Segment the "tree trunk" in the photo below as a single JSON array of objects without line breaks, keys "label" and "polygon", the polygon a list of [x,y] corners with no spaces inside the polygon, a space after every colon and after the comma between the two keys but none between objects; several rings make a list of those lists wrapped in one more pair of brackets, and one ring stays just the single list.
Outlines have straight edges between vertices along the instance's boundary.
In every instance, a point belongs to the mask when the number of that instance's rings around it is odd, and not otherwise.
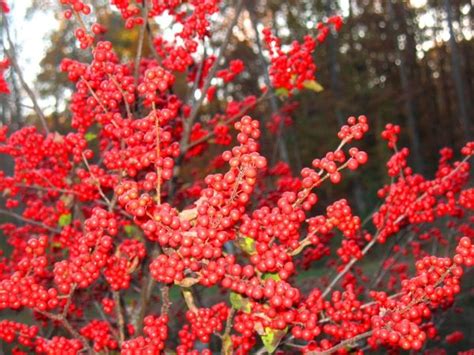
[{"label": "tree trunk", "polygon": [[[336,120],[339,127],[344,124],[344,117],[340,107],[341,94],[340,85],[340,81],[339,77],[340,67],[338,62],[337,53],[337,47],[338,45],[337,36],[332,30],[327,38],[328,50],[328,61],[330,77],[330,87],[333,94],[334,100],[334,104]],[[334,2],[330,0],[326,0],[325,5],[325,11],[327,16],[331,16],[334,9],[330,6]]]},{"label": "tree trunk", "polygon": [[407,123],[411,141],[411,148],[414,160],[415,167],[420,171],[424,170],[423,162],[421,152],[421,147],[415,111],[415,107],[413,97],[413,86],[409,79],[409,75],[405,60],[404,54],[401,50],[398,42],[398,38],[400,25],[396,18],[393,7],[392,0],[387,0],[387,11],[393,36],[395,53],[396,53],[396,57],[399,63],[398,67],[401,87],[404,97],[404,109],[406,113]]},{"label": "tree trunk", "polygon": [[470,111],[469,104],[465,97],[465,84],[461,72],[462,64],[455,36],[453,24],[453,17],[451,5],[451,0],[445,0],[444,5],[446,13],[449,32],[450,36],[449,40],[449,44],[451,55],[451,71],[459,107],[459,114],[458,119],[462,129],[465,139],[469,140],[471,135],[470,128],[471,130],[470,123],[469,113]]}]

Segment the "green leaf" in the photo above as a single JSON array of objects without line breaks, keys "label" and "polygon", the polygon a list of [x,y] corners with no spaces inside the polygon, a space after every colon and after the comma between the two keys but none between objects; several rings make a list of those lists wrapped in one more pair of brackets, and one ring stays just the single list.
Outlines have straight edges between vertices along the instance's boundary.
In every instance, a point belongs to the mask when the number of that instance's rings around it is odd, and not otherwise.
[{"label": "green leaf", "polygon": [[280,281],[281,279],[279,275],[277,274],[279,273],[267,273],[263,275],[263,279],[265,280],[270,279],[272,279],[276,281]]},{"label": "green leaf", "polygon": [[265,330],[265,334],[261,335],[261,337],[263,344],[265,348],[269,353],[273,353],[275,351],[279,344],[281,340],[286,334],[288,330],[288,327],[283,330],[278,330],[266,327]]},{"label": "green leaf", "polygon": [[55,248],[62,248],[63,244],[62,246],[62,243],[55,241],[54,240],[51,244],[52,247]]},{"label": "green leaf", "polygon": [[234,292],[230,292],[230,302],[233,308],[237,310],[241,310],[246,313],[250,313],[251,309],[250,302],[245,298],[238,294]]},{"label": "green leaf", "polygon": [[89,133],[86,133],[84,137],[87,140],[85,141],[90,141],[95,139],[97,136],[97,134],[91,132],[87,132]]},{"label": "green leaf", "polygon": [[303,87],[310,90],[314,91],[318,93],[323,91],[324,89],[321,84],[314,80],[308,80],[303,83]]},{"label": "green leaf", "polygon": [[289,95],[289,90],[285,88],[279,88],[275,90],[275,94],[280,97],[288,97]]},{"label": "green leaf", "polygon": [[232,355],[233,353],[233,344],[230,335],[225,335],[222,340],[223,354],[226,355]]},{"label": "green leaf", "polygon": [[126,232],[127,236],[132,237],[136,231],[136,227],[134,225],[130,224],[124,226],[125,234]]},{"label": "green leaf", "polygon": [[71,224],[72,220],[72,216],[71,213],[67,213],[69,214],[64,214],[60,215],[58,222],[58,225],[61,227],[63,227],[67,225]]},{"label": "green leaf", "polygon": [[239,237],[237,241],[239,248],[248,254],[250,254],[251,255],[255,253],[255,240],[249,237]]},{"label": "green leaf", "polygon": [[230,295],[230,302],[233,308],[237,309],[235,310],[240,310],[242,307],[242,296],[234,292],[231,292]]}]

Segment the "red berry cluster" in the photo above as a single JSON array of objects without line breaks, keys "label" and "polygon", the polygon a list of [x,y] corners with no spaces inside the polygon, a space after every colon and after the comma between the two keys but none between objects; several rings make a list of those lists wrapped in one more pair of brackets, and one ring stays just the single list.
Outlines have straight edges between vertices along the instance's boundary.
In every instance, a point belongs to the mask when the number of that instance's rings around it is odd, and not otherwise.
[{"label": "red berry cluster", "polygon": [[454,263],[461,265],[465,265],[469,267],[474,266],[474,245],[471,241],[471,239],[467,237],[462,237],[456,249],[456,254],[453,259]]},{"label": "red berry cluster", "polygon": [[[108,136],[114,141],[120,141],[116,147],[104,153],[104,164],[108,169],[115,170],[119,169],[126,173],[129,177],[134,178],[138,174],[143,172],[146,176],[145,181],[131,181],[131,185],[136,185],[148,191],[155,189],[158,183],[157,174],[158,169],[161,176],[160,183],[163,183],[163,179],[169,180],[172,176],[172,170],[174,165],[173,158],[180,156],[179,143],[174,140],[171,128],[167,125],[170,120],[175,117],[175,113],[171,110],[166,108],[165,109],[153,111],[144,118],[135,120],[127,119],[114,119],[114,123],[107,123],[105,129]],[[155,172],[150,172],[151,166],[155,166]]]},{"label": "red berry cluster", "polygon": [[367,117],[363,115],[356,117],[352,116],[347,119],[347,124],[341,127],[338,133],[338,138],[345,142],[349,142],[353,140],[359,140],[363,138],[369,127]]},{"label": "red berry cluster", "polygon": [[118,342],[112,337],[111,332],[110,325],[107,321],[97,320],[91,320],[88,324],[81,328],[80,334],[93,342],[93,348],[95,352],[100,352],[106,349],[109,350],[113,350],[118,348]]},{"label": "red berry cluster", "polygon": [[381,134],[382,138],[387,141],[389,149],[390,148],[395,148],[398,140],[399,136],[401,130],[399,125],[395,125],[390,123],[386,125],[384,130]]},{"label": "red berry cluster", "polygon": [[392,177],[395,177],[401,174],[407,175],[411,175],[411,170],[408,166],[407,160],[409,156],[409,152],[408,148],[404,147],[399,151],[392,155],[386,165],[387,169],[388,175]]},{"label": "red berry cluster", "polygon": [[101,270],[106,264],[113,246],[113,236],[117,235],[118,229],[117,222],[113,214],[106,211],[100,208],[94,208],[91,216],[84,222],[85,234],[78,239],[77,244],[71,248],[69,259],[58,262],[54,265],[54,280],[62,294],[69,294],[74,287],[83,288],[87,288],[96,280],[100,277]]},{"label": "red berry cluster", "polygon": [[295,89],[302,89],[307,82],[314,80],[314,76],[316,69],[316,65],[314,64],[312,55],[316,47],[317,43],[322,43],[329,32],[328,24],[333,24],[335,29],[339,30],[342,24],[342,19],[339,17],[332,17],[325,23],[320,23],[316,26],[321,32],[316,38],[306,35],[302,44],[294,40],[291,47],[288,51],[283,50],[280,39],[273,35],[269,28],[263,29],[264,40],[270,52],[271,65],[269,71],[272,81],[272,85],[277,89],[284,89],[290,93]]},{"label": "red berry cluster", "polygon": [[172,41],[167,41],[161,36],[155,37],[154,42],[155,48],[158,54],[163,58],[162,63],[165,68],[176,71],[183,72],[195,62],[191,54],[196,53],[200,42],[208,33],[210,25],[209,18],[212,14],[216,13],[219,9],[220,0],[214,0],[204,1],[194,0],[187,2],[189,9],[182,11],[175,11],[182,2],[175,0],[168,0],[165,2],[154,2],[150,14],[154,16],[161,14],[167,9],[170,15],[174,16],[174,20],[181,25],[181,29]]},{"label": "red berry cluster", "polygon": [[9,68],[10,64],[9,59],[4,59],[0,61],[0,94],[9,94],[10,92],[10,90],[6,81],[4,77],[4,72]]},{"label": "red berry cluster", "polygon": [[[428,335],[419,327],[423,319],[430,318],[432,313],[431,309],[449,306],[453,303],[455,295],[460,292],[459,280],[463,273],[462,268],[455,263],[463,264],[464,260],[456,256],[452,259],[427,256],[417,262],[416,267],[417,275],[413,278],[403,281],[401,296],[394,298],[388,298],[386,294],[382,292],[372,294],[379,304],[381,310],[377,316],[372,317],[372,326],[374,330],[372,340],[398,346],[405,350],[413,349],[420,350]],[[462,238],[456,250],[462,250],[464,246],[471,244],[469,238]]]},{"label": "red berry cluster", "polygon": [[461,149],[461,153],[466,156],[470,156],[474,155],[474,141],[473,141],[466,143],[466,145]]},{"label": "red berry cluster", "polygon": [[[113,50],[111,42],[99,42],[93,51],[93,59],[91,63],[86,65],[73,60],[66,59],[61,62],[61,70],[68,73],[69,80],[76,82],[77,89],[73,95],[72,99],[71,110],[73,113],[73,126],[81,131],[86,131],[92,123],[96,120],[100,122],[103,115],[120,111],[122,105],[129,105],[135,102],[135,90],[134,79],[131,75],[129,66],[119,63],[119,59]],[[87,106],[87,110],[83,109]]]},{"label": "red berry cluster", "polygon": [[0,323],[0,339],[8,343],[12,343],[13,341],[17,340],[19,344],[24,346],[29,347],[33,346],[35,338],[37,337],[39,330],[38,326],[31,326],[13,321],[9,320],[2,320]]},{"label": "red berry cluster", "polygon": [[405,150],[401,149],[400,153],[395,153],[396,158],[388,164],[389,174],[399,173],[398,178],[393,184],[384,186],[378,193],[379,197],[384,198],[384,203],[373,216],[373,222],[379,230],[378,235],[378,240],[383,243],[391,235],[396,234],[406,223],[415,224],[426,222],[432,222],[436,219],[448,215],[455,215],[458,211],[453,192],[458,192],[468,179],[469,164],[465,162],[455,162],[452,166],[449,162],[450,151],[442,151],[442,156],[436,177],[432,180],[426,180],[423,176],[413,173],[409,167],[400,170],[406,163]]},{"label": "red berry cluster", "polygon": [[192,69],[195,63],[192,54],[196,52],[197,44],[198,43],[193,40],[188,39],[183,42],[186,44],[177,44],[176,41],[170,42],[166,40],[161,36],[157,36],[153,41],[155,49],[160,56],[163,59],[161,64],[168,70],[180,72],[186,72],[187,69]]},{"label": "red berry cluster", "polygon": [[161,317],[151,316],[145,316],[143,332],[144,336],[140,336],[126,341],[122,344],[122,349],[121,354],[125,355],[146,354],[161,354],[165,347],[165,342],[168,337],[168,326],[169,318],[165,315],[159,316]]},{"label": "red berry cluster", "polygon": [[178,354],[186,354],[190,353],[194,346],[194,344],[197,340],[203,343],[209,343],[212,334],[221,332],[224,326],[223,323],[227,318],[229,311],[229,309],[225,303],[219,303],[209,308],[202,308],[186,311],[186,318],[190,325],[191,326],[186,326],[179,332],[180,342],[181,344],[176,349]]},{"label": "red berry cluster", "polygon": [[[0,281],[0,310],[8,308],[17,310],[26,307],[32,309],[43,311],[53,309],[59,305],[58,292],[55,288],[48,288],[43,285],[43,282],[39,281],[44,274],[44,265],[40,262],[35,262],[27,261],[28,255],[20,262],[19,271],[15,271],[14,273]],[[40,271],[38,278],[29,271]]]},{"label": "red berry cluster", "polygon": [[139,16],[141,11],[139,7],[131,2],[130,0],[114,0],[110,2],[120,11],[122,17],[125,21],[125,29],[132,29],[136,25],[143,25],[146,19]]},{"label": "red berry cluster", "polygon": [[115,303],[113,299],[107,298],[103,298],[101,302],[101,303],[103,309],[106,314],[112,314],[113,311],[115,307]]},{"label": "red berry cluster", "polygon": [[114,255],[108,258],[106,268],[105,266],[104,275],[112,290],[116,291],[122,289],[127,289],[130,285],[131,275],[135,270],[137,266],[143,258],[145,254],[143,244],[140,243],[143,248],[143,254],[142,258],[137,255],[130,258],[127,254],[123,255],[119,252],[118,255]]},{"label": "red berry cluster", "polygon": [[0,11],[4,13],[9,13],[10,11],[10,9],[6,1],[7,0],[1,0],[0,3]]},{"label": "red berry cluster", "polygon": [[245,69],[243,61],[242,61],[238,59],[234,60],[230,61],[229,65],[229,69],[223,69],[217,72],[216,76],[223,79],[225,83],[231,82],[233,79]]},{"label": "red berry cluster", "polygon": [[458,203],[462,206],[467,209],[474,210],[474,188],[470,188],[462,191],[461,192],[459,196]]},{"label": "red berry cluster", "polygon": [[255,316],[252,314],[243,312],[239,312],[234,318],[233,327],[239,334],[233,334],[231,337],[233,348],[235,353],[240,355],[243,354],[248,354],[254,346],[256,342],[256,338],[254,334],[255,323],[254,320]]},{"label": "red berry cluster", "polygon": [[35,352],[38,354],[75,354],[83,350],[83,345],[79,339],[70,339],[60,336],[54,336],[50,339],[38,338],[35,345]]},{"label": "red berry cluster", "polygon": [[151,102],[155,102],[158,97],[156,93],[158,90],[160,93],[164,93],[167,90],[173,85],[175,78],[171,73],[160,67],[156,67],[149,69],[145,72],[143,81],[137,88],[138,92],[141,96],[145,97],[147,101]]}]

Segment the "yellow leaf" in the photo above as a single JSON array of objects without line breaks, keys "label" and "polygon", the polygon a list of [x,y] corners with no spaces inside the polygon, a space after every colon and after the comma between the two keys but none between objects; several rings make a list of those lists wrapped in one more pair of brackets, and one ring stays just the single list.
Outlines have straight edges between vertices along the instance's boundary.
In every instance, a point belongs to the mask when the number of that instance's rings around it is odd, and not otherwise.
[{"label": "yellow leaf", "polygon": [[241,237],[237,239],[237,243],[239,248],[248,254],[251,255],[255,253],[255,240],[249,237]]},{"label": "yellow leaf", "polygon": [[288,328],[286,328],[283,330],[279,330],[266,327],[265,329],[265,333],[261,337],[263,344],[265,348],[270,354],[274,352],[278,346],[282,338],[286,335]]},{"label": "yellow leaf", "polygon": [[314,91],[318,93],[323,91],[324,89],[321,84],[314,80],[308,80],[303,83],[303,87],[310,90]]}]

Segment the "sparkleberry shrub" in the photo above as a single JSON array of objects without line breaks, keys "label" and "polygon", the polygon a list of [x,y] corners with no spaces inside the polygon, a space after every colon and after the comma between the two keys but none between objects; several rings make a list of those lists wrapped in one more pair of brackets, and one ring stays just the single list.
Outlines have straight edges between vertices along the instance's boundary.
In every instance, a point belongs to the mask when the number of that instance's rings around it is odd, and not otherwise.
[{"label": "sparkleberry shrub", "polygon": [[[66,18],[76,23],[75,37],[91,59],[85,62],[64,58],[60,68],[76,86],[69,103],[72,131],[65,135],[31,126],[12,132],[1,126],[0,152],[14,160],[12,175],[0,171],[0,188],[10,221],[0,225],[10,249],[2,254],[0,266],[0,309],[7,315],[0,323],[0,337],[16,355],[30,352],[50,354],[91,353],[156,354],[169,350],[181,354],[208,354],[219,349],[223,354],[283,351],[316,354],[345,353],[384,348],[392,350],[421,350],[428,339],[439,337],[431,316],[451,306],[462,289],[463,270],[474,265],[473,227],[474,189],[468,187],[470,166],[468,160],[474,153],[474,142],[464,145],[457,161],[453,149],[443,148],[435,176],[432,180],[414,172],[408,164],[409,150],[396,146],[401,127],[388,124],[382,134],[393,154],[386,165],[391,182],[379,190],[380,205],[371,217],[372,227],[364,223],[345,198],[332,203],[319,216],[314,212],[319,186],[340,183],[346,169],[355,170],[368,162],[368,154],[353,145],[370,130],[366,116],[350,117],[337,134],[340,144],[294,176],[283,161],[271,167],[260,153],[261,122],[245,114],[274,91],[285,89],[287,96],[316,85],[313,52],[331,30],[339,30],[343,21],[337,16],[317,25],[317,34],[291,44],[287,51],[269,29],[262,31],[270,60],[269,74],[272,86],[264,88],[262,95],[229,102],[225,111],[205,121],[196,120],[204,100],[212,101],[218,88],[234,80],[246,68],[241,60],[230,61],[227,68],[220,68],[226,38],[218,55],[203,57],[197,53],[211,33],[211,16],[219,12],[220,0],[160,1],[110,1],[120,12],[128,29],[139,26],[141,49],[146,22],[165,13],[181,25],[173,40],[152,35],[153,57],[144,59],[139,53],[133,62],[122,62],[109,42],[95,40],[107,30],[91,20],[91,7],[80,0],[62,0]],[[216,145],[232,146],[213,161],[213,169],[220,171],[188,185],[177,178],[182,168],[192,163],[192,158],[207,151],[213,138]],[[357,265],[377,244],[384,244],[389,253],[378,273],[369,279]],[[326,269],[319,285],[298,287],[298,274],[317,261]],[[189,89],[201,92],[186,101],[173,92],[176,72],[185,72]],[[275,135],[287,123],[294,107],[290,102],[268,126]],[[444,246],[448,251],[439,257],[425,252],[428,241]],[[453,332],[445,337],[449,344],[463,339],[462,333]],[[234,10],[230,32],[244,6],[240,1]],[[405,262],[407,254],[417,260],[412,267]],[[0,92],[8,93],[8,87],[2,78]],[[265,178],[275,181],[275,189],[263,182]],[[5,1],[0,1],[4,15],[9,11]],[[8,61],[1,61],[0,73],[7,69]],[[442,223],[450,229],[444,236]],[[449,252],[450,240],[457,246]]]}]

